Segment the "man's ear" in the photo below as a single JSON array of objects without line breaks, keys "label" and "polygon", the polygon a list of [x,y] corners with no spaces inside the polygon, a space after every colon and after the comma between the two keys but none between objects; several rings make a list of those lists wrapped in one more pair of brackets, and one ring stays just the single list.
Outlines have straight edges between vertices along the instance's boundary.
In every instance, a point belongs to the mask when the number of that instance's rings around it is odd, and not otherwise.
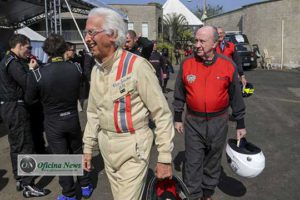
[{"label": "man's ear", "polygon": [[19,49],[20,51],[22,46],[24,46],[20,44],[22,43],[17,43],[15,47],[15,49],[19,51]]},{"label": "man's ear", "polygon": [[137,42],[139,38],[139,36],[137,36],[134,38],[134,42]]},{"label": "man's ear", "polygon": [[216,48],[218,44],[218,41],[216,41],[215,43],[214,41],[213,48],[213,49],[217,49]]},{"label": "man's ear", "polygon": [[110,36],[113,41],[117,41],[116,40],[118,36],[118,34],[117,30],[110,30]]}]

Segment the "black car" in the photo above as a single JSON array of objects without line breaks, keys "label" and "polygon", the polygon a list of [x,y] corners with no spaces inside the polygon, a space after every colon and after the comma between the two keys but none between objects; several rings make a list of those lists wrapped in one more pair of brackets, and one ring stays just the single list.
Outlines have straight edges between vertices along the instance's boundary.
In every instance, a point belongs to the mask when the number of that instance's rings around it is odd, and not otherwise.
[{"label": "black car", "polygon": [[257,67],[257,58],[255,54],[252,49],[251,45],[250,45],[247,37],[245,34],[237,33],[226,33],[225,38],[225,40],[231,42],[235,44],[235,47],[238,54],[241,57],[243,69],[252,69]]}]

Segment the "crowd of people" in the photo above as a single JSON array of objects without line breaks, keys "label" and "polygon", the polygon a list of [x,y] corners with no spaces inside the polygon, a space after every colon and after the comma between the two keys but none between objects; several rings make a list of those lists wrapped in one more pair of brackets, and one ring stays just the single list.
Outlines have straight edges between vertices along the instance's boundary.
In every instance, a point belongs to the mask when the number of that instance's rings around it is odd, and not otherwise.
[{"label": "crowd of people", "polygon": [[[189,200],[211,200],[219,180],[221,169],[220,163],[228,129],[228,107],[232,107],[232,116],[237,123],[236,130],[237,140],[243,138],[246,134],[244,118],[245,114],[245,106],[240,89],[240,80],[244,85],[247,81],[232,43],[224,41],[224,29],[211,26],[205,26],[196,30],[193,51],[190,47],[186,52],[186,58],[181,62],[176,81],[173,105],[174,117],[163,93],[167,91],[167,85],[170,75],[174,70],[166,48],[159,52],[155,41],[139,36],[132,30],[127,31],[121,16],[113,10],[106,8],[95,8],[90,11],[85,28],[85,41],[91,53],[80,52],[80,58],[75,56],[76,45],[65,41],[61,35],[52,34],[44,41],[43,50],[50,57],[46,64],[38,63],[36,59],[30,57],[31,53],[30,39],[20,34],[13,35],[9,41],[10,49],[0,63],[0,90],[1,118],[9,130],[8,139],[10,146],[12,167],[18,191],[23,191],[24,197],[38,197],[47,195],[49,190],[35,186],[33,176],[17,176],[17,155],[22,154],[84,154],[84,176],[78,176],[76,183],[71,176],[59,176],[59,183],[63,191],[56,199],[61,200],[76,200],[76,189],[78,184],[83,197],[90,197],[95,189],[90,180],[90,173],[92,169],[92,151],[96,148],[100,150],[105,166],[105,170],[110,183],[114,200],[137,200],[142,199],[149,164],[150,152],[154,140],[157,147],[158,154],[155,172],[156,177],[160,180],[172,178],[172,151],[174,147],[173,139],[176,131],[185,136],[185,169],[183,179],[189,190]],[[82,107],[85,98],[88,98],[87,112],[87,123],[83,134],[79,122],[78,103]],[[177,65],[180,61],[179,48],[174,51]],[[48,148],[46,150],[43,132],[45,132]],[[149,119],[154,123],[153,127],[149,126]],[[181,116],[186,107],[186,116]]]}]

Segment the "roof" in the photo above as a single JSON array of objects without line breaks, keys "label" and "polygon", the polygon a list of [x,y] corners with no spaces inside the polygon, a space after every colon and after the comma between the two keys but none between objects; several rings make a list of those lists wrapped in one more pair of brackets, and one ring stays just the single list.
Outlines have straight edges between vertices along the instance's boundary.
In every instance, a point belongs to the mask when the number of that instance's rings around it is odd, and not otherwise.
[{"label": "roof", "polygon": [[203,25],[203,22],[190,11],[180,0],[167,0],[163,6],[163,15],[165,16],[172,13],[181,14],[185,17],[188,23],[188,25],[196,26]]},{"label": "roof", "polygon": [[25,35],[26,36],[32,41],[44,41],[46,38],[33,30],[28,27],[24,27],[15,31],[16,33]]},{"label": "roof", "polygon": [[[44,15],[45,9],[44,0],[0,0],[0,7],[5,9],[1,9],[0,16],[0,27],[19,27],[23,24],[30,24],[30,19],[36,18],[40,19],[44,19]],[[80,14],[87,14],[90,9],[96,7],[107,7],[113,9],[109,6],[103,3],[99,0],[68,0],[73,12],[79,12],[84,10],[88,11]],[[64,1],[61,1],[61,12],[68,12],[67,8],[65,5]],[[128,17],[119,11],[118,11],[123,17],[126,21],[127,18]]]}]

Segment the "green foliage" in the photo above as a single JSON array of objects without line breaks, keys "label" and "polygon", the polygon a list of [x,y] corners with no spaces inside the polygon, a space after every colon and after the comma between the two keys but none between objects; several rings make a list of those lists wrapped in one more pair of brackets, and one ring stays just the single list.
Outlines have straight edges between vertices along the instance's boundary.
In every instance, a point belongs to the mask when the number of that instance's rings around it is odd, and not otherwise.
[{"label": "green foliage", "polygon": [[170,51],[173,51],[174,47],[171,43],[167,42],[159,42],[157,45],[157,47],[158,51],[162,52],[160,51],[164,48],[168,48],[170,53]]},{"label": "green foliage", "polygon": [[160,3],[154,2],[150,2],[146,5],[154,5],[159,8],[162,9],[162,5]]},{"label": "green foliage", "polygon": [[163,48],[167,48],[169,52],[169,58],[170,60],[174,65],[173,60],[175,63],[175,57],[173,51],[174,53],[174,45],[172,43],[166,42],[158,42],[157,47],[158,51],[161,52]]},{"label": "green foliage", "polygon": [[184,31],[182,36],[181,41],[193,41],[194,35],[194,34],[191,29],[186,30]]},{"label": "green foliage", "polygon": [[188,27],[188,23],[185,17],[181,14],[172,13],[165,16],[163,20],[163,24],[164,28],[163,29],[164,35],[164,39],[165,39],[172,43],[176,42],[177,40],[181,40],[183,37],[185,31],[189,29]]}]

